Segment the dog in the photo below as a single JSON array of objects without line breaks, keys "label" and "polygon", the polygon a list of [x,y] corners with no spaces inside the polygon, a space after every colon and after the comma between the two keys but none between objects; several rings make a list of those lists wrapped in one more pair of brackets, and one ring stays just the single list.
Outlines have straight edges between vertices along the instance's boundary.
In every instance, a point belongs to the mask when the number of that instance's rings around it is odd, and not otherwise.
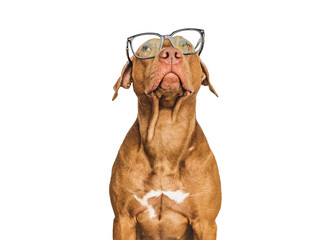
[{"label": "dog", "polygon": [[114,86],[115,93],[113,100],[118,96],[118,91],[120,87],[128,89],[133,83],[133,88],[138,100],[138,115],[136,120],[123,141],[113,166],[110,184],[110,197],[115,216],[113,227],[113,240],[172,240],[176,239],[185,240],[215,240],[217,233],[216,218],[221,206],[221,190],[219,173],[216,161],[203,132],[196,119],[196,97],[201,85],[208,86],[211,91],[218,96],[209,80],[209,74],[207,68],[200,58],[198,53],[185,55],[179,47],[172,45],[172,38],[164,40],[159,50],[153,58],[140,58],[132,56],[123,68],[121,75]]}]

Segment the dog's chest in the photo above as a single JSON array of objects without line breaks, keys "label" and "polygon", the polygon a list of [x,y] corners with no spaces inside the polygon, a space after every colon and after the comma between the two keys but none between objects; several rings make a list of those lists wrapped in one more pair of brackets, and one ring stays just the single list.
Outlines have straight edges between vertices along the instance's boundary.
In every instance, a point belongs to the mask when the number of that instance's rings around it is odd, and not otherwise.
[{"label": "dog's chest", "polygon": [[[146,194],[141,198],[140,198],[136,195],[134,195],[134,197],[142,206],[146,207],[145,213],[146,211],[149,215],[150,220],[151,219],[161,215],[161,208],[165,207],[163,203],[165,203],[163,199],[172,206],[175,205],[180,205],[189,195],[189,193],[186,193],[180,190],[172,191],[154,190],[152,190]],[[157,209],[157,214],[156,212]]]},{"label": "dog's chest", "polygon": [[156,239],[161,235],[165,239],[183,239],[182,236],[188,232],[188,220],[193,214],[189,201],[192,196],[190,187],[186,183],[185,178],[181,173],[181,171],[184,167],[165,158],[154,159],[152,166],[145,175],[140,175],[139,185],[143,190],[132,194],[135,203],[134,206],[133,214],[137,220],[139,230],[143,235],[148,236],[152,239]]},{"label": "dog's chest", "polygon": [[186,216],[189,214],[185,204],[189,196],[189,193],[182,190],[169,191],[157,190],[152,190],[142,196],[133,195],[134,197],[142,209],[137,215],[136,218],[139,224],[139,230],[143,235],[156,237],[160,232],[165,236],[171,239],[178,239],[186,233],[188,226],[188,220]]}]

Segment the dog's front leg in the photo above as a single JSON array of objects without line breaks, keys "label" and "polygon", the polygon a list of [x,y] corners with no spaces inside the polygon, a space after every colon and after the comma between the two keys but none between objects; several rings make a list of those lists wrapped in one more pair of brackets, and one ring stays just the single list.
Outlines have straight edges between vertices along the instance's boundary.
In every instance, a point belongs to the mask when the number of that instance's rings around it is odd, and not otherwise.
[{"label": "dog's front leg", "polygon": [[129,216],[117,216],[114,218],[113,231],[113,240],[136,240],[136,223],[133,218],[132,218]]},{"label": "dog's front leg", "polygon": [[204,219],[197,219],[193,221],[192,220],[191,224],[194,234],[194,240],[216,240],[217,230],[217,226],[214,220],[208,221],[210,220]]}]

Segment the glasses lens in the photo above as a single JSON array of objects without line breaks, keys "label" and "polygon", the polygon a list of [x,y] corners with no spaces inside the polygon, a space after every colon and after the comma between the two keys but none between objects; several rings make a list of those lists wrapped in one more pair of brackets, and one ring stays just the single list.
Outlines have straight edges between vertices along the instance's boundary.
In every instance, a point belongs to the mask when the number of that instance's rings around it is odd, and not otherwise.
[{"label": "glasses lens", "polygon": [[182,53],[194,53],[198,52],[201,48],[202,44],[202,39],[201,34],[199,31],[193,30],[183,30],[176,33],[172,36],[173,43],[175,47],[179,49]]},{"label": "glasses lens", "polygon": [[140,57],[144,58],[153,57],[159,52],[160,48],[161,40],[159,36],[151,34],[146,34],[135,37],[132,41],[132,47],[137,56]]}]

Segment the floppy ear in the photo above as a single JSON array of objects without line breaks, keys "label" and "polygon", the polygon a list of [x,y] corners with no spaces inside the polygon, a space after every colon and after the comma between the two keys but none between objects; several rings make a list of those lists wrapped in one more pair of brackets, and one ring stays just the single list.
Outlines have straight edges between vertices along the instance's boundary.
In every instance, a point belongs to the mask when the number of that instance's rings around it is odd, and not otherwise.
[{"label": "floppy ear", "polygon": [[200,58],[200,62],[202,70],[202,74],[201,78],[202,80],[202,85],[207,86],[209,86],[210,91],[216,95],[218,98],[218,95],[214,88],[213,87],[209,80],[209,74],[208,70],[206,66],[202,61]]},{"label": "floppy ear", "polygon": [[115,100],[118,95],[118,91],[120,87],[127,89],[130,87],[132,81],[131,77],[132,69],[132,64],[129,63],[129,60],[125,65],[122,70],[121,75],[115,84],[113,88],[115,92],[113,96],[112,100]]}]

